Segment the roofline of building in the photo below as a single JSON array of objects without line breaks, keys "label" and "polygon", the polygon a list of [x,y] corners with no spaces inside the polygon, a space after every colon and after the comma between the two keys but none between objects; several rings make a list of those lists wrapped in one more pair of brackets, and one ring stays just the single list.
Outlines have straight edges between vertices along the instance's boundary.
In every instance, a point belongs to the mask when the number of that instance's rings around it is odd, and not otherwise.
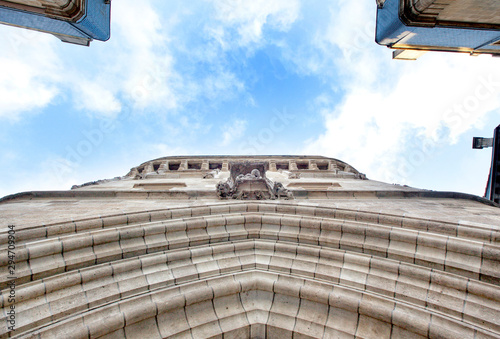
[{"label": "roofline of building", "polygon": [[348,164],[338,159],[315,155],[178,155],[174,156],[167,156],[154,159],[146,161],[138,166],[154,161],[173,159],[183,159],[187,158],[206,159],[220,159],[218,158],[226,159],[230,159],[234,158],[237,159],[244,158],[253,159],[255,158],[260,159],[264,158],[268,159],[277,158],[284,158],[307,159],[316,159],[320,158],[326,160],[334,160],[343,163]]},{"label": "roofline of building", "polygon": [[227,160],[234,159],[290,159],[288,158],[306,160],[312,159],[332,160],[349,166],[358,172],[359,172],[356,168],[349,164],[339,159],[316,155],[178,155],[176,156],[170,156],[162,157],[146,161],[132,168],[137,168],[152,162],[168,160],[191,159],[229,159]]}]

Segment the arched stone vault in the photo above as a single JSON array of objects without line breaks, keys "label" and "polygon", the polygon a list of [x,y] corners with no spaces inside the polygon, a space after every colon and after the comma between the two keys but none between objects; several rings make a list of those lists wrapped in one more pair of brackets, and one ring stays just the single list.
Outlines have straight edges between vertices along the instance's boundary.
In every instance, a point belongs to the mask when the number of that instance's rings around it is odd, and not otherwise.
[{"label": "arched stone vault", "polygon": [[[500,336],[499,290],[500,272],[499,265],[498,230],[480,226],[321,206],[305,206],[292,202],[228,202],[115,215],[36,226],[17,231],[17,331],[7,333],[4,327],[0,336],[51,338],[112,338],[221,337],[314,338],[358,337],[363,338],[495,338]],[[3,290],[2,307],[7,306],[7,277],[2,274],[0,283]],[[3,235],[1,247],[5,250],[7,238]]]}]

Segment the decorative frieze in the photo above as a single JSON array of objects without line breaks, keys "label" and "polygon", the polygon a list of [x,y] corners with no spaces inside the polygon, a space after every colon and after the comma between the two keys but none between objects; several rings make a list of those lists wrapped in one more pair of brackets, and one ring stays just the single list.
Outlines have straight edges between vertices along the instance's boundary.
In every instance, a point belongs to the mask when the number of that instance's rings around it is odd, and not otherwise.
[{"label": "decorative frieze", "polygon": [[293,199],[293,194],[288,190],[279,182],[274,182],[266,177],[266,166],[264,163],[252,162],[236,163],[230,163],[231,171],[230,179],[222,181],[217,184],[217,194],[220,199],[258,200],[271,200],[283,198],[286,199]]}]

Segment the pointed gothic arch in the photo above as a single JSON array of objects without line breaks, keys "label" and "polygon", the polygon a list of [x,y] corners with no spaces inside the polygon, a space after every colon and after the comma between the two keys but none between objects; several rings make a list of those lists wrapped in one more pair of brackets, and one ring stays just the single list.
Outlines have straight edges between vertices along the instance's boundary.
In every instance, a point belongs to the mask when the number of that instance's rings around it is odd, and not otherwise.
[{"label": "pointed gothic arch", "polygon": [[[499,233],[476,226],[364,211],[279,201],[249,202],[225,201],[221,202],[116,215],[34,226],[18,232],[18,333],[42,338],[69,335],[85,338],[133,337],[139,333],[150,333],[151,337],[208,337],[223,334],[225,338],[246,336],[257,337],[436,337],[455,333],[457,337],[495,337],[500,331],[498,304],[500,294],[496,286],[499,280],[498,251],[494,245]],[[3,276],[2,289],[7,288],[7,282]]]}]

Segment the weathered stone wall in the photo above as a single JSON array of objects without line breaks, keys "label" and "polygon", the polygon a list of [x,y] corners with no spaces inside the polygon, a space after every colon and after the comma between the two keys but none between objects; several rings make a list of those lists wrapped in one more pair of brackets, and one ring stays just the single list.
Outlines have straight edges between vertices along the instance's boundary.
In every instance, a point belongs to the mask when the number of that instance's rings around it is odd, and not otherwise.
[{"label": "weathered stone wall", "polygon": [[[499,230],[466,223],[453,223],[347,209],[299,205],[293,202],[232,202],[172,208],[39,225],[17,232],[17,308],[18,329],[15,334],[25,336],[38,335],[42,338],[67,337],[96,337],[164,338],[176,335],[201,338],[224,334],[224,338],[305,336],[317,338],[342,336],[372,338],[431,337],[454,338],[494,338],[500,334],[500,307]],[[1,275],[0,286],[6,289],[6,275]],[[1,336],[7,336],[6,329],[1,328]],[[4,297],[1,306],[9,306]]]}]

